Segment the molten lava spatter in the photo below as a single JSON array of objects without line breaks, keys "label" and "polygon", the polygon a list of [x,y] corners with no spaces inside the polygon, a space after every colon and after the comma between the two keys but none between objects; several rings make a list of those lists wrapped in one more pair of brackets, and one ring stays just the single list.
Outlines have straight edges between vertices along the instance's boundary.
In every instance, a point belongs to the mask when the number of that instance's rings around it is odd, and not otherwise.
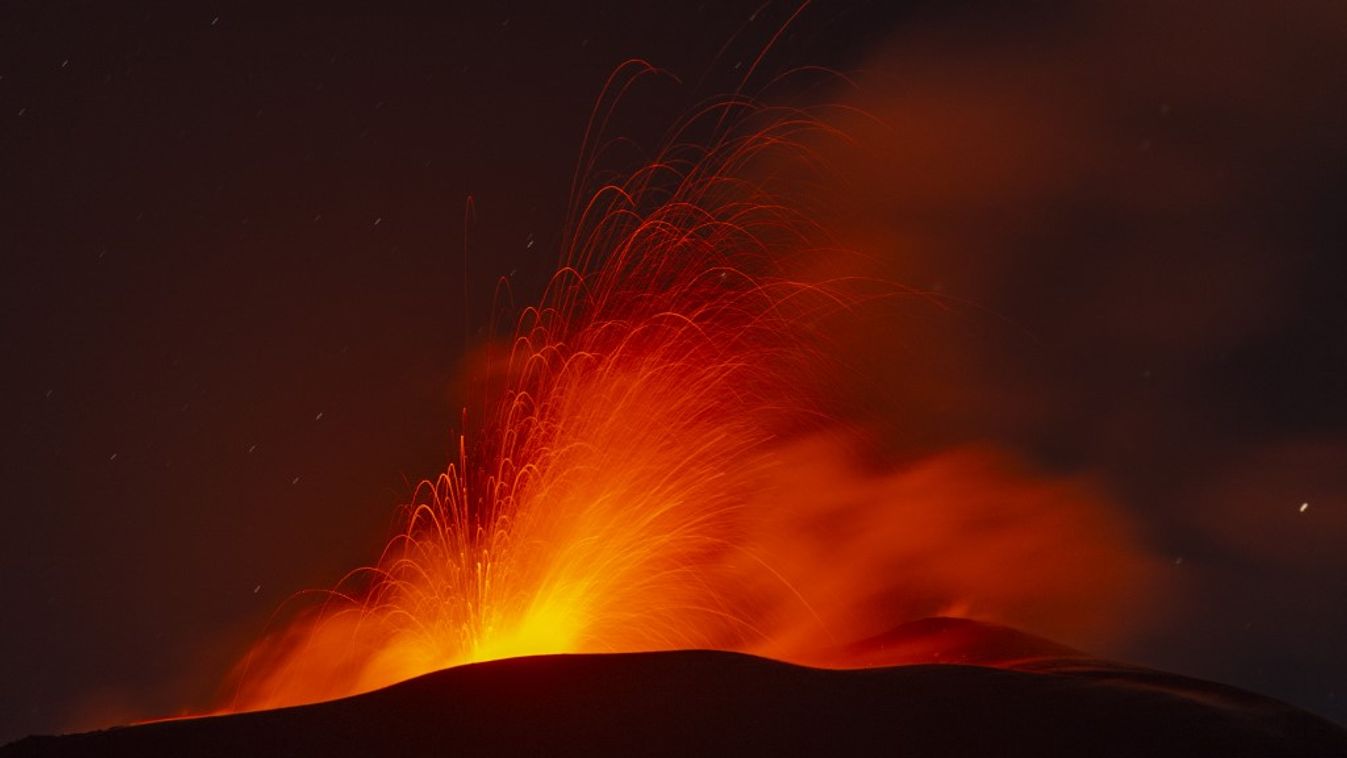
[{"label": "molten lava spatter", "polygon": [[[456,664],[529,654],[719,648],[837,667],[874,663],[873,649],[851,661],[837,652],[914,618],[941,613],[984,617],[1077,638],[1109,626],[1119,597],[1145,573],[1121,519],[1082,483],[1037,482],[1009,455],[987,450],[958,451],[886,472],[870,472],[851,462],[849,437],[826,419],[827,339],[812,328],[823,317],[863,301],[845,281],[801,282],[786,276],[794,261],[827,254],[825,237],[779,168],[809,163],[809,142],[828,132],[823,122],[799,111],[777,112],[731,100],[690,120],[661,154],[624,180],[589,192],[568,225],[559,269],[539,304],[520,316],[486,426],[461,444],[457,463],[416,489],[399,533],[375,565],[353,572],[322,602],[259,644],[240,665],[229,711],[282,706],[358,693]],[[609,89],[618,92],[648,67],[631,63]],[[597,150],[585,150],[581,174],[594,175]],[[697,147],[688,134],[708,134]]]}]

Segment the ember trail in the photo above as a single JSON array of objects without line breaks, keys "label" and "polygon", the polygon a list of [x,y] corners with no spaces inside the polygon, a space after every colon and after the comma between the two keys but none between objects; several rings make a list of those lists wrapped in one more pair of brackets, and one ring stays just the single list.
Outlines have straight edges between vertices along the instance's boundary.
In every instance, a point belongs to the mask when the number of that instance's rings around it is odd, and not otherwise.
[{"label": "ember trail", "polygon": [[[788,273],[832,251],[805,187],[820,141],[840,138],[823,110],[777,109],[733,97],[715,102],[679,124],[661,152],[620,180],[593,184],[606,153],[605,121],[622,92],[654,69],[631,61],[616,71],[594,111],[556,272],[539,302],[519,314],[509,347],[489,359],[494,406],[480,432],[460,439],[458,461],[417,487],[404,512],[404,526],[373,565],[352,572],[317,603],[261,641],[239,665],[227,710],[252,710],[327,699],[366,691],[444,667],[517,655],[710,648],[751,652],[828,667],[873,664],[872,652],[846,646],[912,619],[939,612],[1008,621],[1061,619],[1068,626],[1094,613],[1139,572],[1114,512],[1081,485],[1033,480],[1013,459],[994,451],[962,450],[883,473],[863,472],[849,460],[847,432],[828,418],[826,388],[832,357],[817,325],[868,302],[876,290],[849,279],[810,280]],[[1010,525],[963,538],[961,527],[993,509]],[[1113,567],[1090,587],[1077,580],[1083,565]],[[1042,552],[1056,543],[1076,545],[1055,558]],[[883,296],[922,296],[889,286]],[[1016,559],[1032,549],[1037,561]]]}]

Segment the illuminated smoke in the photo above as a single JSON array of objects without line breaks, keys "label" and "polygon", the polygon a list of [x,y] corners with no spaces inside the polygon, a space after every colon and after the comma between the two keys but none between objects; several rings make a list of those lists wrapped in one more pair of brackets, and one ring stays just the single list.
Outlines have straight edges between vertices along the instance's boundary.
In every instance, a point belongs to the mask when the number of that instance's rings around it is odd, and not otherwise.
[{"label": "illuminated smoke", "polygon": [[[835,326],[876,300],[903,299],[938,307],[934,296],[837,274],[806,280],[786,275],[836,253],[805,188],[824,141],[845,141],[822,111],[775,109],[733,99],[708,107],[685,122],[661,153],[620,181],[581,194],[564,242],[561,265],[538,306],[523,311],[505,357],[483,359],[496,401],[481,431],[462,441],[458,463],[418,487],[405,512],[405,527],[373,566],[359,570],[258,645],[240,665],[228,711],[280,706],[358,693],[441,668],[474,661],[531,654],[720,648],[833,667],[903,661],[846,655],[847,645],[937,613],[1006,622],[1075,639],[1093,639],[1117,627],[1149,573],[1127,523],[1086,480],[1046,481],[1010,452],[973,445],[884,466],[863,462],[864,436],[831,416],[830,384],[839,371]],[[582,179],[596,176],[609,98],[602,100],[582,163]],[[620,69],[606,91],[615,97],[649,69],[635,62]]]}]

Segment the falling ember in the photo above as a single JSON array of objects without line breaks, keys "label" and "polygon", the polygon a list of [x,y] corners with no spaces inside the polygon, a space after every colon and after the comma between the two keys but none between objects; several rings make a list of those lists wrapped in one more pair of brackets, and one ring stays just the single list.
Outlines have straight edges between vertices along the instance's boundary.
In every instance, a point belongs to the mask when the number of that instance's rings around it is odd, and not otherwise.
[{"label": "falling ember", "polygon": [[[454,665],[519,655],[699,648],[739,650],[824,666],[868,665],[876,654],[853,645],[924,615],[965,615],[1081,637],[1108,631],[1148,569],[1120,516],[1082,482],[1041,482],[1007,452],[977,448],[955,450],[885,472],[866,471],[849,453],[857,443],[827,420],[828,341],[814,325],[871,297],[847,280],[803,282],[785,275],[792,263],[826,253],[826,236],[781,166],[808,166],[812,142],[831,134],[823,119],[797,110],[778,112],[732,99],[685,122],[668,147],[642,168],[583,197],[566,228],[561,265],[538,305],[522,312],[506,356],[488,374],[502,377],[484,428],[459,442],[458,460],[436,479],[420,483],[406,508],[404,526],[373,566],[354,571],[316,606],[262,641],[240,665],[229,711],[266,708],[341,697]],[[595,177],[610,99],[600,102],[579,176]],[[633,62],[619,69],[606,91],[619,94],[650,67]]]}]

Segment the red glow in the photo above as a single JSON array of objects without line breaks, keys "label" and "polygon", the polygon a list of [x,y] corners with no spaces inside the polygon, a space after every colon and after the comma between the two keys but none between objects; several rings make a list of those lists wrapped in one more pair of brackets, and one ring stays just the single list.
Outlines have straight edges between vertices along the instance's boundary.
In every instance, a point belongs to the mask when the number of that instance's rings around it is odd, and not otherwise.
[{"label": "red glow", "polygon": [[[800,282],[782,275],[790,262],[826,254],[826,239],[795,190],[772,168],[807,165],[814,155],[805,144],[829,129],[810,113],[770,111],[730,101],[693,117],[659,156],[627,178],[594,191],[569,225],[561,265],[539,305],[519,317],[493,416],[480,435],[462,441],[458,463],[416,489],[404,526],[374,566],[353,571],[322,603],[259,644],[241,665],[231,711],[275,707],[351,695],[456,664],[529,654],[719,648],[832,667],[904,662],[930,654],[853,646],[913,619],[939,614],[990,619],[1078,639],[1105,634],[1117,625],[1123,599],[1147,571],[1120,516],[1084,482],[1043,481],[1008,453],[964,448],[877,472],[856,463],[855,440],[825,414],[830,339],[812,329],[823,316],[863,304],[857,287],[844,280]],[[649,68],[631,63],[608,88],[616,94]],[[699,148],[681,136],[709,126],[712,136]],[[581,174],[594,172],[598,151],[586,151]],[[596,111],[600,132],[607,102]]]}]

